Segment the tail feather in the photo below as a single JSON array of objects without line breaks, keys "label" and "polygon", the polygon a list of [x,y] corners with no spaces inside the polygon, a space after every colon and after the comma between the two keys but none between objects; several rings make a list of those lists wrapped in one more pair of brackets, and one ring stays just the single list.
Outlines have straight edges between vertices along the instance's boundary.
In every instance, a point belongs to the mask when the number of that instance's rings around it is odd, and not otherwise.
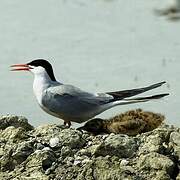
[{"label": "tail feather", "polygon": [[159,94],[151,96],[142,97],[132,98],[127,100],[147,100],[156,99],[160,99],[161,98],[169,95],[169,93],[162,93],[164,94]]},{"label": "tail feather", "polygon": [[166,83],[164,80],[163,82],[157,83],[146,87],[133,89],[129,90],[118,91],[112,92],[107,92],[107,94],[112,95],[114,98],[114,100],[121,100],[125,98],[130,97],[137,95],[141,93],[143,93],[150,90],[154,89],[161,86],[162,84]]},{"label": "tail feather", "polygon": [[142,97],[132,98],[120,100],[116,100],[112,103],[116,106],[117,105],[124,105],[137,103],[151,101],[149,100],[154,100],[162,98],[170,94],[166,93],[163,93],[165,94],[159,94],[151,96]]}]

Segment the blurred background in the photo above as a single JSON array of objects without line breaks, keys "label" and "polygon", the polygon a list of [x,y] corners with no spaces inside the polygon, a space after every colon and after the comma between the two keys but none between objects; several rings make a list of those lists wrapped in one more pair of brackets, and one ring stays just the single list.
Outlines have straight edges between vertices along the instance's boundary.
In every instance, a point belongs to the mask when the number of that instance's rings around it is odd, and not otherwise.
[{"label": "blurred background", "polygon": [[[170,96],[162,100],[145,103],[116,107],[101,114],[99,117],[104,118],[111,117],[117,114],[131,109],[140,108],[150,111],[161,113],[166,115],[166,121],[171,124],[180,125],[180,84],[180,37],[179,39],[180,22],[176,21],[169,21],[163,17],[159,17],[154,14],[153,9],[164,5],[165,0],[153,0],[149,1],[139,0],[76,0],[33,0],[29,1],[19,0],[0,0],[0,93],[0,114],[4,115],[9,114],[22,115],[27,117],[30,123],[36,126],[41,124],[50,123],[63,123],[63,121],[49,115],[40,109],[34,97],[32,88],[33,76],[28,72],[9,72],[9,65],[16,63],[26,63],[37,58],[43,58],[49,60],[53,65],[56,77],[61,82],[72,84],[90,92],[102,92],[127,89],[150,85],[150,84],[166,80],[168,83],[160,88],[144,94],[149,95],[155,93],[169,92]],[[73,126],[78,126],[74,122]]]}]

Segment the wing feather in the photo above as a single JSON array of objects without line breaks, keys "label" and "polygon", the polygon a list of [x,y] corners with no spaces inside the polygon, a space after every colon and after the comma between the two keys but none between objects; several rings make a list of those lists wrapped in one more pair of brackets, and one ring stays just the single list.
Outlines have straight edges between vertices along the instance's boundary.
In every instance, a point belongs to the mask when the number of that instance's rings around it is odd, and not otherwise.
[{"label": "wing feather", "polygon": [[59,114],[62,118],[66,118],[67,116],[71,116],[71,120],[74,117],[83,117],[88,119],[90,117],[94,115],[98,110],[98,106],[99,108],[101,104],[105,104],[109,102],[109,100],[113,98],[112,96],[105,94],[94,94],[83,91],[82,90],[71,85],[59,85],[57,86],[51,87],[46,90],[43,94],[43,98],[42,103],[47,109],[54,113]]}]

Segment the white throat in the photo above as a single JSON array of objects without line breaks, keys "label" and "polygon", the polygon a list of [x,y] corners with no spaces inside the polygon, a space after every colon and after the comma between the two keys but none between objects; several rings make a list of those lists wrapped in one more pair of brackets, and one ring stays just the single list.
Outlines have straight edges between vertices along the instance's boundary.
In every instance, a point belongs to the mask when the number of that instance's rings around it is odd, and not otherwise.
[{"label": "white throat", "polygon": [[43,73],[35,74],[34,75],[33,90],[37,100],[40,106],[42,106],[42,96],[44,91],[53,84],[53,82],[50,78],[48,74],[47,74],[45,70]]}]

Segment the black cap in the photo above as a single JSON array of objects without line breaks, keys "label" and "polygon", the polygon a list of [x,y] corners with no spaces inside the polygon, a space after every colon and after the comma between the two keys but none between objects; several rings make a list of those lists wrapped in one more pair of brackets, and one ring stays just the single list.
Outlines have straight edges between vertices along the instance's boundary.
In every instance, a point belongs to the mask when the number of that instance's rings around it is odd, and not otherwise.
[{"label": "black cap", "polygon": [[28,63],[27,64],[27,65],[31,65],[37,67],[38,66],[42,66],[44,69],[45,67],[45,69],[52,81],[56,81],[53,71],[52,65],[46,60],[42,59],[37,59],[32,61]]}]

